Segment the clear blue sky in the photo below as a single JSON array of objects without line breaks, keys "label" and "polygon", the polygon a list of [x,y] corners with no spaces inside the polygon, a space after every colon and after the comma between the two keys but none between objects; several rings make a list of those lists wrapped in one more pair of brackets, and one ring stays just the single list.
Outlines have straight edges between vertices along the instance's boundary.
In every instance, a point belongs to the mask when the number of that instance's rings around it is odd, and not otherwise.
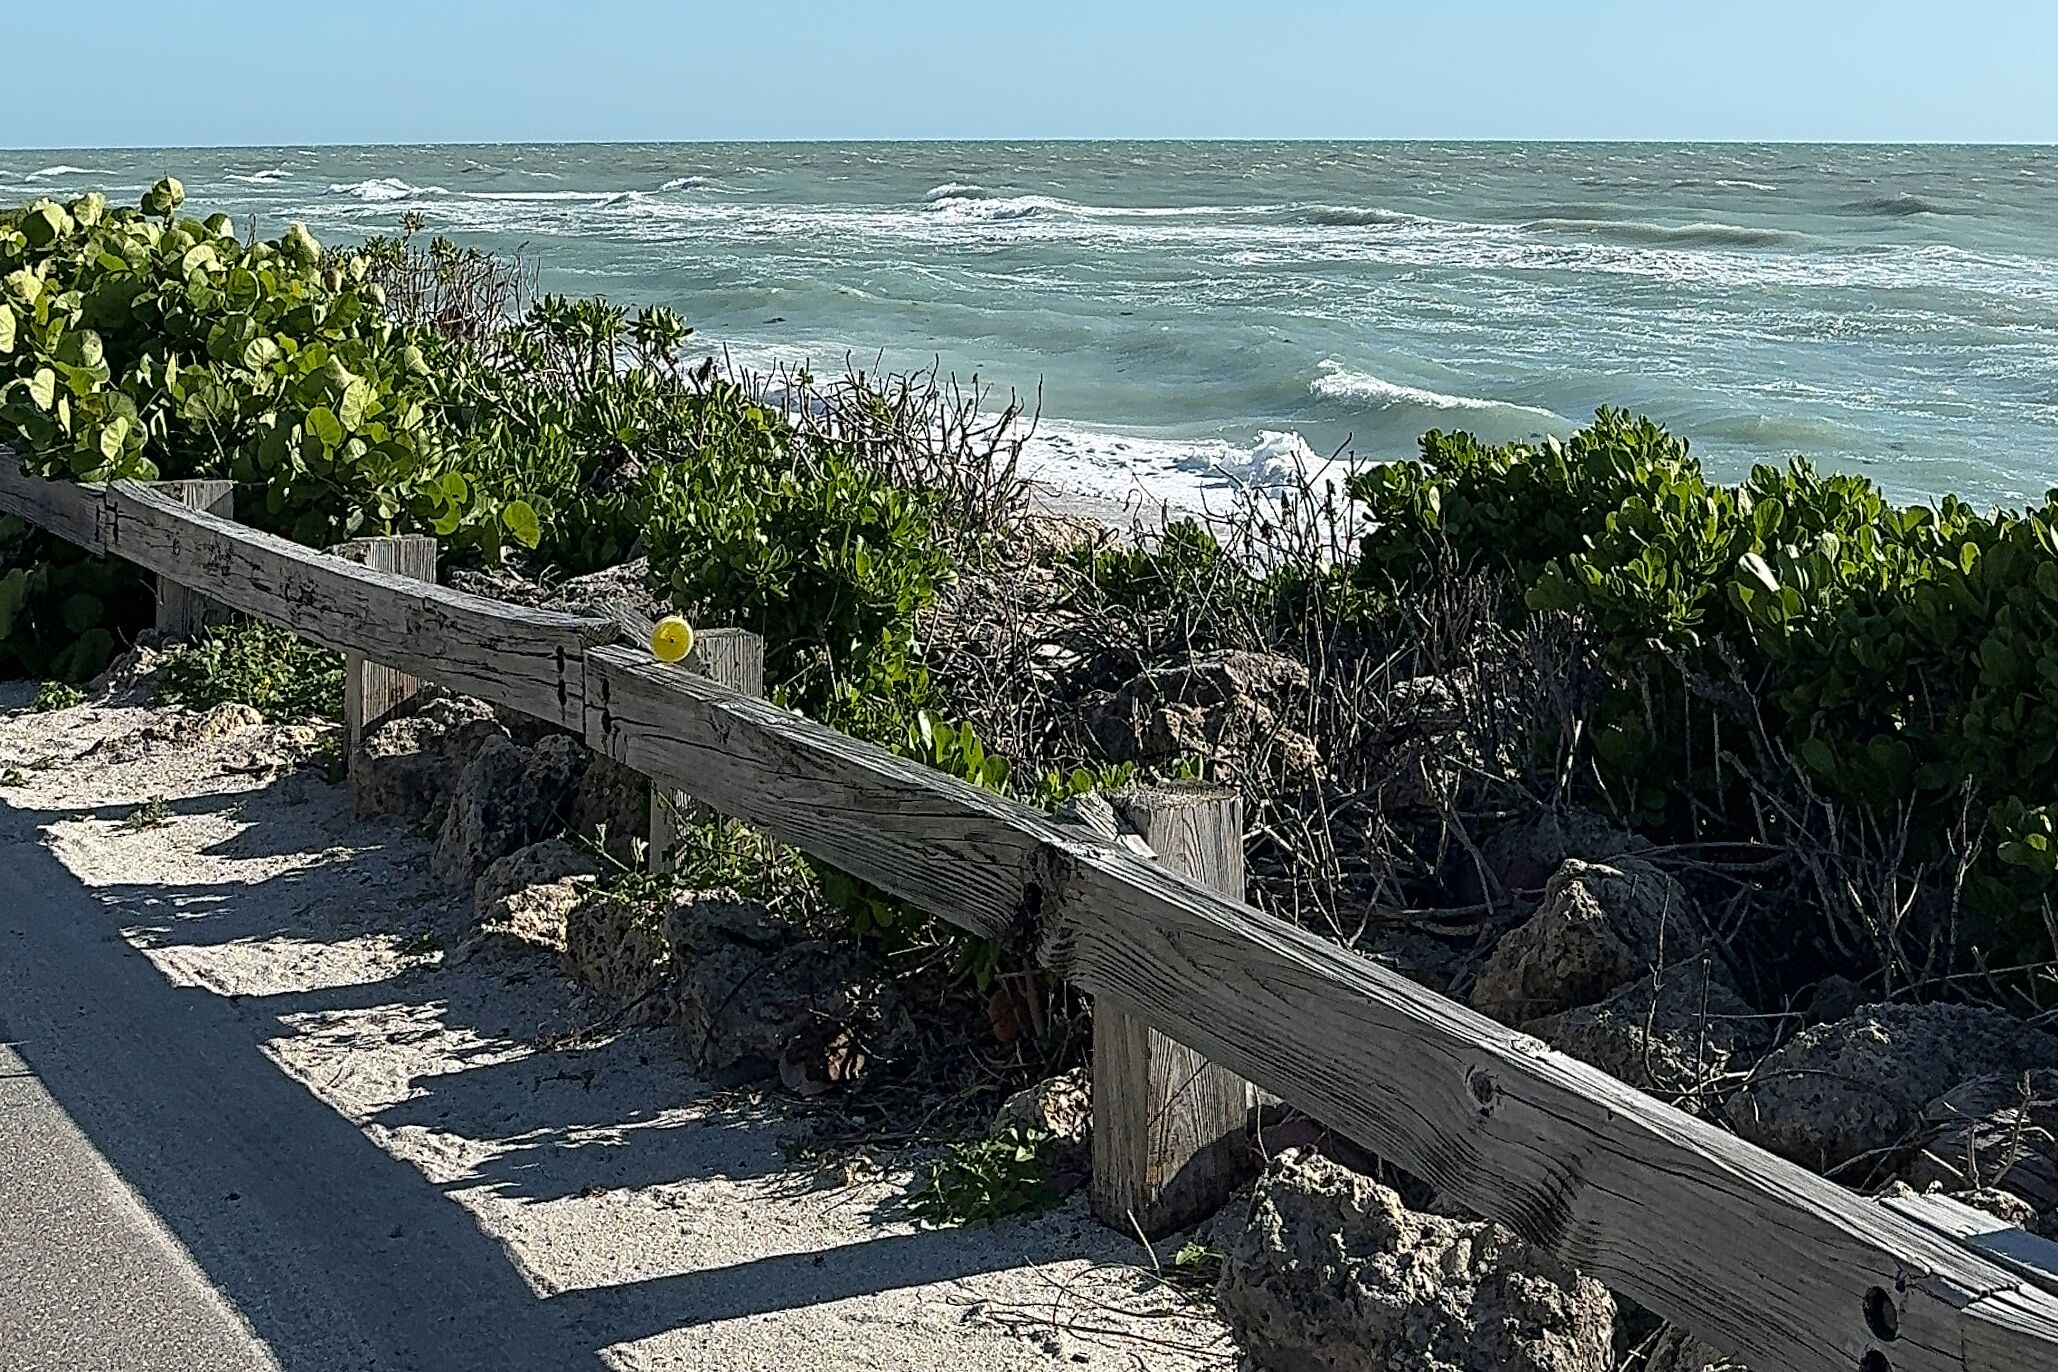
[{"label": "clear blue sky", "polygon": [[1183,0],[1006,0],[660,3],[655,0],[358,0],[345,4],[103,0],[7,7],[8,91],[0,106],[0,147],[61,147],[386,142],[843,138],[1224,137],[2058,141],[2058,3],[2005,0],[1782,0],[1465,0],[1382,3]]}]

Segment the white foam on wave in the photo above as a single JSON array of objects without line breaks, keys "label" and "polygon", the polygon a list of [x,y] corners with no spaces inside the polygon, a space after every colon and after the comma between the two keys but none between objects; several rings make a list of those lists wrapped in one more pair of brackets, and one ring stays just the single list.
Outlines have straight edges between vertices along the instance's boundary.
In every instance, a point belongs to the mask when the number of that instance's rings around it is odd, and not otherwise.
[{"label": "white foam on wave", "polygon": [[272,168],[250,173],[228,173],[225,178],[230,181],[257,186],[271,185],[291,178],[291,171],[278,168]]},{"label": "white foam on wave", "polygon": [[924,202],[932,204],[943,200],[987,198],[987,193],[983,188],[973,184],[951,181],[930,189],[923,197]]},{"label": "white foam on wave", "polygon": [[670,179],[659,187],[660,192],[673,192],[682,190],[701,189],[707,188],[715,184],[709,177],[697,175],[687,175]]},{"label": "white foam on wave", "polygon": [[603,204],[636,196],[640,193],[632,190],[589,191],[564,190],[532,190],[528,191],[490,191],[462,192],[466,199],[500,202],[575,202]]},{"label": "white foam on wave", "polygon": [[1192,439],[1116,433],[1045,420],[1024,448],[1022,474],[1058,491],[1120,501],[1138,497],[1197,512],[1219,504],[1238,489],[1341,486],[1349,466],[1320,456],[1297,431],[1262,430],[1243,445],[1217,438]]},{"label": "white foam on wave", "polygon": [[50,179],[64,177],[86,175],[92,176],[113,175],[110,171],[67,164],[58,164],[26,174],[25,180]]},{"label": "white foam on wave", "polygon": [[1087,208],[1057,198],[1037,195],[994,197],[954,195],[928,201],[930,209],[940,217],[952,220],[987,222],[1018,220],[1046,214],[1085,213]]},{"label": "white foam on wave", "polygon": [[367,202],[389,202],[450,195],[449,189],[438,186],[417,187],[395,177],[369,179],[354,183],[331,183],[328,188],[331,194],[346,195]]},{"label": "white foam on wave", "polygon": [[1453,394],[1386,380],[1371,373],[1350,369],[1336,359],[1324,359],[1318,366],[1319,375],[1309,384],[1310,393],[1331,400],[1369,401],[1383,410],[1403,405],[1445,411],[1487,411],[1526,414],[1539,419],[1563,423],[1563,417],[1548,409],[1481,397]]}]

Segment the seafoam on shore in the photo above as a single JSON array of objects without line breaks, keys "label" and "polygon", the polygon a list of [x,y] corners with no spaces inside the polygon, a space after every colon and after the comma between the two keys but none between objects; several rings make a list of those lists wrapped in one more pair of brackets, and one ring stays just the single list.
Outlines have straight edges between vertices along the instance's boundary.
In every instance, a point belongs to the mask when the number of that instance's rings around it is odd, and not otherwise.
[{"label": "seafoam on shore", "polygon": [[1342,143],[926,143],[303,148],[0,153],[0,196],[138,191],[166,170],[183,176],[195,203],[274,230],[300,218],[331,242],[393,231],[412,213],[436,231],[539,262],[546,288],[678,307],[708,343],[838,366],[847,355],[902,370],[941,365],[1042,399],[1053,478],[1113,495],[1217,491],[1297,450],[1388,459],[1411,452],[1424,429],[1464,427],[1496,440],[1565,432],[1603,403],[1638,409],[1680,430],[1725,478],[1797,452],[1872,475],[1903,499],[1954,491],[1979,502],[2034,500],[2057,475],[2058,153],[2042,148]]}]

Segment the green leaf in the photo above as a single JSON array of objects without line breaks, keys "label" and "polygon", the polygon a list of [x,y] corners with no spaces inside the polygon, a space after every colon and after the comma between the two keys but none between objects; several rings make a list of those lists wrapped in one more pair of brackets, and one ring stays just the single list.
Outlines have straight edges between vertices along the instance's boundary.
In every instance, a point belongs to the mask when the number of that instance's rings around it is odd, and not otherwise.
[{"label": "green leaf", "polygon": [[344,428],[335,413],[328,406],[317,406],[308,412],[306,422],[307,430],[318,439],[325,448],[333,449],[343,442],[345,435]]},{"label": "green leaf", "polygon": [[362,427],[372,396],[372,389],[362,378],[353,378],[345,387],[338,406],[339,418],[346,429],[354,432]]},{"label": "green leaf", "polygon": [[50,411],[55,403],[57,378],[55,373],[50,367],[42,367],[35,372],[28,382],[27,393],[32,403],[45,412]]},{"label": "green leaf", "polygon": [[539,545],[542,533],[538,517],[532,506],[526,500],[517,500],[510,503],[502,512],[502,521],[512,536],[525,547],[533,549]]},{"label": "green leaf", "polygon": [[1756,580],[1768,590],[1776,592],[1781,588],[1778,575],[1766,559],[1756,552],[1747,552],[1740,557],[1739,566],[1742,571]]},{"label": "green leaf", "polygon": [[185,193],[182,183],[175,178],[165,177],[154,184],[141,200],[141,207],[145,213],[160,216],[170,216],[184,203]]},{"label": "green leaf", "polygon": [[16,318],[12,307],[0,301],[0,354],[8,354],[14,350],[17,334]]}]

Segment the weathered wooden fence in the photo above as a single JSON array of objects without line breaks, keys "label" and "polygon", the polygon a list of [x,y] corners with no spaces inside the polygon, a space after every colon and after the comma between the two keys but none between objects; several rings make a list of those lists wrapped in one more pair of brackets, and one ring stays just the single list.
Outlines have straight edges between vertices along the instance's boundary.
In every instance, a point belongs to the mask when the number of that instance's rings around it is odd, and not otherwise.
[{"label": "weathered wooden fence", "polygon": [[615,622],[520,609],[309,550],[130,482],[88,487],[33,480],[0,449],[0,506],[93,551],[125,558],[210,601],[269,620],[323,645],[575,730],[597,751],[966,929],[997,939],[1118,1010],[1308,1113],[1761,1372],[2016,1372],[2058,1368],[2058,1287],[2029,1236],[1935,1206],[1878,1204],[1760,1150],[1348,951],[1175,873],[1127,848],[620,645]]}]

